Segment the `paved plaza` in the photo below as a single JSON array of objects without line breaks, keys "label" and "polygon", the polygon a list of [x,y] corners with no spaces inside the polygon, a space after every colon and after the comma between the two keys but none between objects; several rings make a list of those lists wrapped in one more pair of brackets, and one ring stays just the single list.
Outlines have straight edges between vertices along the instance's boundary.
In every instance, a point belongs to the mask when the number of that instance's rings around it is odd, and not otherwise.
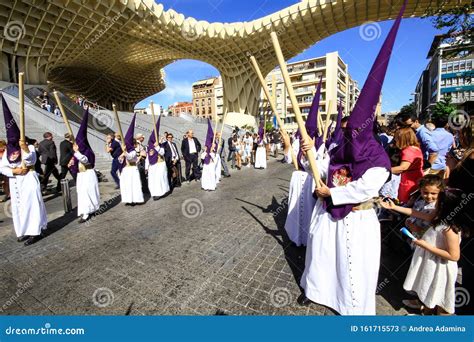
[{"label": "paved plaza", "polygon": [[[34,315],[334,315],[333,311],[318,305],[301,307],[295,302],[301,291],[298,285],[304,268],[305,249],[294,247],[287,238],[284,227],[287,210],[286,201],[292,168],[272,159],[267,170],[248,168],[233,172],[231,178],[223,179],[214,193],[201,191],[199,183],[185,184],[171,195],[159,201],[148,200],[144,205],[125,208],[111,183],[101,183],[103,205],[100,214],[86,224],[79,225],[74,213],[63,216],[60,197],[47,200],[50,223],[47,237],[27,248],[16,241],[10,219],[0,212],[0,309],[3,314]],[[402,258],[384,245],[377,301],[377,313],[385,315],[398,315],[407,313],[401,306],[403,295],[402,282],[410,259]]]}]

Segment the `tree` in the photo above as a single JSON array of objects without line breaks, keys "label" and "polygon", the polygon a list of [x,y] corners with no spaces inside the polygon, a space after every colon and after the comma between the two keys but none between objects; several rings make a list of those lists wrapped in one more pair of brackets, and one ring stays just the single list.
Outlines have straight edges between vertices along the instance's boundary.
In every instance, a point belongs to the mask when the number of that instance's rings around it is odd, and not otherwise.
[{"label": "tree", "polygon": [[452,104],[451,99],[451,97],[444,97],[438,102],[436,104],[432,110],[431,113],[431,117],[433,120],[438,117],[447,119],[452,113],[456,111],[456,106]]},{"label": "tree", "polygon": [[442,3],[436,10],[429,9],[424,18],[431,17],[434,27],[439,30],[448,29],[446,33],[448,43],[455,45],[461,45],[472,44],[474,41],[474,21],[472,17],[472,13],[474,9],[473,3],[450,9],[443,9]]},{"label": "tree", "polygon": [[400,109],[399,115],[401,116],[410,115],[414,113],[415,113],[415,103],[413,102],[410,103],[404,106]]}]

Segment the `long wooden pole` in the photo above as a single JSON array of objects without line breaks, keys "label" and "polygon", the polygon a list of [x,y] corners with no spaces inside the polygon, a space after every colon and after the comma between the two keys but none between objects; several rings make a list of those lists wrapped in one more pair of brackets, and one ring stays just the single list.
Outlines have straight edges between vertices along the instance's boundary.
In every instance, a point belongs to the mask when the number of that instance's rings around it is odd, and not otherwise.
[{"label": "long wooden pole", "polygon": [[158,133],[156,129],[156,119],[154,109],[154,104],[152,100],[150,103],[152,115],[153,121],[153,129],[155,137],[155,142],[159,144],[159,140]]},{"label": "long wooden pole", "polygon": [[331,101],[328,101],[327,107],[326,110],[326,118],[323,135],[323,142],[326,142],[328,137],[328,131],[330,123],[331,111]]},{"label": "long wooden pole", "polygon": [[24,74],[25,73],[21,72],[18,74],[19,90],[19,107],[20,127],[20,140],[21,142],[25,142],[25,123],[24,102]]},{"label": "long wooden pole", "polygon": [[70,134],[72,140],[74,141],[74,135],[69,121],[67,117],[66,111],[64,109],[61,101],[56,90],[54,90],[53,93],[54,96],[57,104],[59,108],[69,134]]},{"label": "long wooden pole", "polygon": [[[285,84],[294,110],[295,116],[300,132],[301,136],[304,141],[308,141],[311,139],[308,134],[305,127],[305,123],[302,116],[295,93],[294,92],[292,83],[290,79],[286,64],[280,45],[276,32],[271,32],[271,37],[273,45],[280,67]],[[319,171],[316,164],[316,160],[315,155],[312,149],[309,149],[306,153],[315,182],[315,187],[318,188],[320,187],[321,180]]]},{"label": "long wooden pole", "polygon": [[[284,137],[285,141],[289,141],[291,142],[290,138],[288,134],[284,129],[284,124],[277,110],[276,102],[272,101],[272,98],[269,90],[259,66],[254,56],[250,56],[250,60],[257,75],[260,81],[263,90],[268,102],[269,102],[272,110],[277,120],[280,132]],[[290,145],[290,151],[295,169],[298,170],[298,163],[291,144]]]},{"label": "long wooden pole", "polygon": [[117,109],[115,104],[113,104],[113,110],[115,115],[115,119],[117,123],[118,131],[121,138],[121,141],[122,149],[125,150],[125,144],[123,132]]}]

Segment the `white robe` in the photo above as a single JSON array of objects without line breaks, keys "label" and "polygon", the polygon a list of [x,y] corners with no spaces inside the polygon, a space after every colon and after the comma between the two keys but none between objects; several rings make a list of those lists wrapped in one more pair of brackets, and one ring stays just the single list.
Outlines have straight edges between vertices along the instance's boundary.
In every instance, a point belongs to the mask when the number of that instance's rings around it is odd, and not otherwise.
[{"label": "white robe", "polygon": [[[314,209],[308,239],[308,246],[306,252],[305,270],[301,280],[301,285],[305,292],[306,297],[315,302],[332,308],[343,315],[376,315],[376,292],[380,260],[381,239],[380,234],[380,225],[374,209],[351,212],[343,219],[336,221],[327,213],[322,204],[324,202],[318,200]],[[367,170],[361,178],[344,186],[331,189],[331,197],[335,205],[350,204],[357,204],[378,196],[378,192],[389,176],[389,172],[383,168],[377,167]],[[318,162],[319,171],[324,179],[327,174],[329,159],[325,158],[324,163]]]},{"label": "white robe", "polygon": [[[149,164],[149,160],[147,157],[145,167],[148,171],[148,186],[150,193],[152,197],[159,197],[163,196],[169,192],[170,188],[168,180],[168,171],[166,163],[163,161],[158,161],[156,164],[152,165]],[[165,152],[163,148],[157,147],[155,149],[160,156],[164,156]]]},{"label": "white robe", "polygon": [[[77,212],[78,216],[89,215],[95,212],[99,209],[100,205],[100,195],[98,181],[97,176],[94,169],[87,169],[86,171],[77,173],[76,188],[78,201],[77,202]],[[89,162],[87,157],[79,152],[75,152],[74,156],[78,159],[79,163],[86,165],[88,165]]]},{"label": "white robe", "polygon": [[[11,169],[21,166],[21,163],[10,163],[7,158],[7,152],[5,152],[1,162],[3,173],[9,177],[9,182],[12,212],[14,227],[17,237],[28,236],[39,236],[43,230],[47,228],[47,214],[41,191],[41,186],[37,174],[34,170],[30,170],[26,175],[13,175]],[[36,164],[36,152],[34,146],[30,145],[28,148],[30,153],[22,152],[22,156],[25,166],[32,167]]]},{"label": "white robe", "polygon": [[[140,176],[138,169],[136,165],[132,166],[126,165],[123,169],[120,176],[120,181],[121,199],[122,203],[143,203],[144,201]],[[129,153],[125,152],[125,156],[128,162],[135,163],[139,160],[138,159],[136,151],[132,151]]]},{"label": "white robe", "polygon": [[261,168],[266,169],[267,166],[266,153],[265,145],[258,145],[256,152],[255,161],[255,167],[256,169]]},{"label": "white robe", "polygon": [[220,181],[221,177],[221,157],[218,155],[215,156],[215,162],[214,160],[215,165],[215,169],[216,183],[217,185]]},{"label": "white robe", "polygon": [[[212,191],[216,190],[216,174],[215,176],[216,167],[213,158],[215,158],[215,154],[211,152],[211,159],[209,163],[207,165],[203,163],[203,167],[201,179],[201,186],[203,190],[208,190]],[[201,156],[201,159],[205,159],[206,155],[205,151]]]},{"label": "white robe", "polygon": [[[285,229],[290,240],[298,246],[306,246],[312,215],[313,209],[316,203],[316,200],[313,196],[315,185],[311,172],[305,171],[310,169],[309,164],[305,158],[301,158],[301,163],[304,169],[298,171],[294,171],[291,178],[288,199],[288,212],[285,224]],[[312,148],[317,160],[325,157],[325,150],[321,148],[316,155],[316,149]]]}]

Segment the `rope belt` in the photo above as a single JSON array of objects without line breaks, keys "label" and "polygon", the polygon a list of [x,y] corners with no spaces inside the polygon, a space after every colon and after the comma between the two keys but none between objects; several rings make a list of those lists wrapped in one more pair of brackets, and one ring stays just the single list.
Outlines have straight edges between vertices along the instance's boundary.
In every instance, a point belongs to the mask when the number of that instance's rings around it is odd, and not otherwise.
[{"label": "rope belt", "polygon": [[92,165],[89,164],[85,165],[81,163],[79,163],[79,167],[78,168],[80,173],[87,172],[85,171],[93,169]]},{"label": "rope belt", "polygon": [[376,199],[370,199],[370,200],[363,202],[353,207],[352,211],[367,210],[374,209],[376,205]]}]

